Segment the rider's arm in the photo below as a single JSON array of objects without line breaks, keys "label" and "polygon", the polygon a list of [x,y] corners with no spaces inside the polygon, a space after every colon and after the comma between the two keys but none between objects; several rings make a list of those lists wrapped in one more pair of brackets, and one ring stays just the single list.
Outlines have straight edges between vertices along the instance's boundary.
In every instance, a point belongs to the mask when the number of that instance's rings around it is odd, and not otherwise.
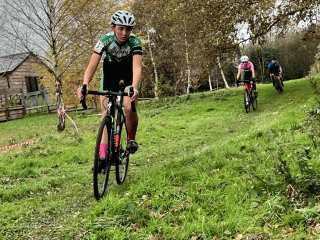
[{"label": "rider's arm", "polygon": [[271,77],[271,73],[272,75],[271,70],[272,63],[271,61],[268,65],[268,68],[270,77]]},{"label": "rider's arm", "polygon": [[240,67],[238,68],[237,79],[239,79],[241,74],[241,70]]},{"label": "rider's arm", "polygon": [[254,67],[251,68],[252,74],[252,78],[255,78],[255,74]]},{"label": "rider's arm", "polygon": [[89,64],[84,74],[83,80],[83,84],[84,84],[88,85],[90,81],[91,81],[96,70],[99,64],[101,59],[101,55],[96,53],[93,53],[90,60]]},{"label": "rider's arm", "polygon": [[134,94],[133,98],[134,100],[137,96],[138,92],[138,88],[141,75],[142,65],[142,55],[138,54],[134,55],[133,56],[133,83],[132,85],[134,89],[135,93],[135,96]]},{"label": "rider's arm", "polygon": [[280,65],[279,68],[279,73],[282,73],[282,69]]},{"label": "rider's arm", "polygon": [[[90,81],[91,81],[96,70],[100,62],[101,56],[101,55],[94,52],[91,57],[89,64],[84,74],[83,81],[83,85],[87,85],[87,87]],[[82,99],[83,97],[81,90],[82,90],[82,87],[79,87],[77,90],[77,94],[79,99]]]}]

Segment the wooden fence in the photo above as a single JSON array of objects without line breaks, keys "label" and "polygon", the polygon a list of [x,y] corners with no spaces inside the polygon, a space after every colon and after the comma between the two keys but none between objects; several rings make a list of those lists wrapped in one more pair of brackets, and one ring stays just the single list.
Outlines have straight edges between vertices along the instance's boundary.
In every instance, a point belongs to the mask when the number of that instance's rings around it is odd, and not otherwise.
[{"label": "wooden fence", "polygon": [[[8,93],[0,94],[0,122],[23,118],[27,112],[30,113],[41,112],[39,111],[46,112],[53,112],[57,110],[56,106],[54,105],[52,100],[49,96],[49,92],[45,90],[27,93],[23,93],[21,89],[21,93],[11,96]],[[82,106],[79,105],[78,107],[68,107],[68,111],[82,110]],[[153,98],[139,98],[139,101],[149,100],[153,100]]]},{"label": "wooden fence", "polygon": [[7,121],[22,118],[25,116],[26,111],[24,106],[20,105],[21,106],[8,107],[0,108],[0,121]]},{"label": "wooden fence", "polygon": [[56,107],[52,105],[52,101],[49,97],[48,91],[44,90],[28,93],[24,93],[21,89],[21,93],[13,96],[10,95],[5,92],[4,94],[0,95],[0,121],[7,121],[22,118],[25,116],[26,112],[30,112],[32,113],[40,111],[44,111],[48,112],[55,111]]},{"label": "wooden fence", "polygon": [[31,112],[32,113],[40,111],[46,111],[50,113],[51,112],[56,110],[56,106],[54,105],[52,100],[49,96],[49,92],[46,90],[42,90],[40,91],[39,91],[27,93],[22,94],[22,97],[21,104],[25,106],[27,112]]}]

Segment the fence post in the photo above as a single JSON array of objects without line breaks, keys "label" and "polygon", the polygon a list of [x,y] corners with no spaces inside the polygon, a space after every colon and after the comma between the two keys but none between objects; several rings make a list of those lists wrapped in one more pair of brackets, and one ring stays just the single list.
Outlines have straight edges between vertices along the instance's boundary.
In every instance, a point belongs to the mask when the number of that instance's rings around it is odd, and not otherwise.
[{"label": "fence post", "polygon": [[23,107],[23,115],[26,115],[26,109],[24,95],[24,93],[22,87],[20,90],[21,94],[21,103]]},{"label": "fence post", "polygon": [[8,95],[7,90],[5,90],[5,107],[6,111],[5,109],[6,116],[6,120],[9,121],[10,116],[8,104],[7,105]]},{"label": "fence post", "polygon": [[46,98],[46,90],[42,90],[43,98],[48,110],[48,113],[51,113],[49,105]]}]

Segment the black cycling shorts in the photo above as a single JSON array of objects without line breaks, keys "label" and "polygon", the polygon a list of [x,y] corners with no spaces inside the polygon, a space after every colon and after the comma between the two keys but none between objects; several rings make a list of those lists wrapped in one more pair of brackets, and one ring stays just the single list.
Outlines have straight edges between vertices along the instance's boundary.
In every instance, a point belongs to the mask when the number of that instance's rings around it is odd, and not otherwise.
[{"label": "black cycling shorts", "polygon": [[246,80],[251,80],[252,76],[252,71],[245,71],[244,74],[243,79]]},{"label": "black cycling shorts", "polygon": [[130,61],[114,62],[110,62],[106,59],[105,58],[103,65],[103,76],[101,80],[100,87],[100,91],[107,90],[117,92],[119,91],[119,84],[120,80],[124,80],[125,87],[131,85],[132,85],[133,72],[132,67],[132,60]]}]

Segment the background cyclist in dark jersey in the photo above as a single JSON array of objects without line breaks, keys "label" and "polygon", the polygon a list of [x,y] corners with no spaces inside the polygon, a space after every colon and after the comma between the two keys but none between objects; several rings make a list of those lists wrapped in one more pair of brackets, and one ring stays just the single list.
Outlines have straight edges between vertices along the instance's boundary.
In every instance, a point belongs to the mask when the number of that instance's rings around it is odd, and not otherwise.
[{"label": "background cyclist in dark jersey", "polygon": [[[269,64],[268,65],[269,70],[270,74],[270,78],[272,79],[272,74],[276,76],[279,80],[280,79],[282,86],[283,88],[283,81],[281,76],[282,72],[282,69],[279,63],[274,56],[273,58]],[[274,81],[273,84],[274,86]]]},{"label": "background cyclist in dark jersey", "polygon": [[[131,33],[133,27],[136,23],[134,16],[128,12],[124,11],[117,11],[111,18],[111,32],[108,33],[100,38],[95,47],[88,66],[83,77],[83,84],[88,86],[100,62],[103,52],[105,56],[103,64],[103,71],[100,86],[100,90],[104,90],[119,91],[119,81],[123,79],[127,90],[132,85],[134,90],[134,94],[131,98],[127,97],[124,98],[124,105],[128,135],[127,149],[133,153],[138,149],[138,145],[135,140],[138,123],[138,116],[136,112],[132,112],[131,107],[131,101],[135,101],[136,104],[139,95],[138,88],[141,75],[142,61],[142,48],[140,39]],[[104,134],[100,147],[101,156],[100,157],[104,159],[106,157],[107,149],[107,141],[106,134]],[[100,97],[102,116],[106,114],[107,97],[102,96]],[[82,99],[81,89],[80,87],[77,91],[79,99]]]}]

